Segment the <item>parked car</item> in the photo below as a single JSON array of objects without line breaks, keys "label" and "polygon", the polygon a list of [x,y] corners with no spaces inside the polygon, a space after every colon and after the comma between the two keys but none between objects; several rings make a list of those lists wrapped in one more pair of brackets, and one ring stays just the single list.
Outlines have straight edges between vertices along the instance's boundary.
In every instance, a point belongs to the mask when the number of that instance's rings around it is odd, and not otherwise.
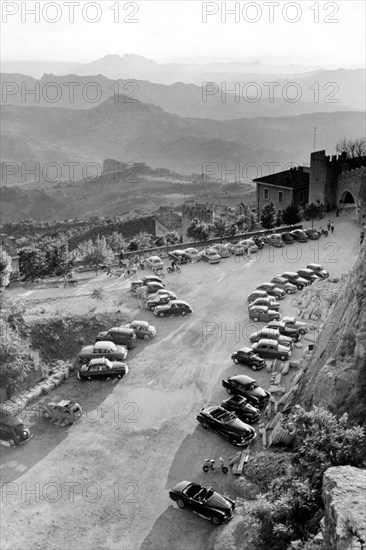
[{"label": "parked car", "polygon": [[297,272],[300,277],[307,280],[311,283],[313,283],[322,278],[316,274],[313,270],[306,268],[302,268],[304,269],[299,269]]},{"label": "parked car", "polygon": [[314,273],[320,277],[320,278],[325,279],[329,277],[329,272],[325,270],[323,266],[321,264],[311,263],[306,266],[307,269],[311,269]]},{"label": "parked car", "polygon": [[300,229],[296,229],[290,232],[294,239],[295,240],[299,242],[307,242],[308,238],[304,231]]},{"label": "parked car", "polygon": [[22,445],[28,441],[32,436],[32,435],[29,429],[25,427],[23,422],[19,416],[10,414],[11,413],[1,406],[0,413],[0,440],[8,442],[11,446]]},{"label": "parked car", "polygon": [[305,229],[304,231],[307,237],[312,240],[318,240],[320,237],[320,233],[314,228],[307,228],[309,229]]},{"label": "parked car", "polygon": [[289,346],[285,346],[280,344],[277,340],[266,339],[262,339],[257,342],[252,344],[252,348],[254,352],[264,358],[274,359],[278,358],[284,361],[289,360],[291,356],[291,350]]},{"label": "parked car", "polygon": [[155,307],[154,311],[154,315],[162,317],[173,315],[179,315],[184,316],[192,312],[191,308],[186,302],[179,300],[171,300],[168,304]]},{"label": "parked car", "polygon": [[222,380],[222,384],[228,394],[237,394],[247,398],[250,403],[254,406],[260,408],[266,405],[270,397],[270,393],[259,386],[255,380],[245,375],[237,375],[230,377],[226,380]]},{"label": "parked car", "polygon": [[281,345],[290,347],[290,350],[293,346],[293,339],[288,336],[282,335],[278,330],[265,327],[260,330],[255,332],[251,334],[250,339],[250,343],[256,343],[263,339],[269,339],[278,341]]},{"label": "parked car", "polygon": [[128,349],[132,349],[136,345],[137,341],[137,337],[134,330],[125,326],[119,326],[117,327],[112,327],[107,331],[103,331],[98,333],[96,338],[96,342],[103,341],[108,341],[112,342],[117,345],[125,345]]},{"label": "parked car", "polygon": [[160,289],[154,294],[150,294],[148,297],[148,299],[157,297],[158,296],[170,296],[172,300],[173,299],[177,299],[177,298],[176,294],[172,291],[169,290],[165,288],[164,289]]},{"label": "parked car", "polygon": [[145,259],[145,264],[152,269],[156,269],[161,270],[164,268],[164,265],[160,257],[153,255],[155,256],[151,256]]},{"label": "parked car", "polygon": [[197,416],[197,421],[201,424],[204,429],[211,429],[219,434],[229,440],[232,445],[239,446],[248,445],[256,436],[255,430],[250,426],[239,419],[236,414],[221,407],[210,406],[212,407],[203,408]]},{"label": "parked car", "polygon": [[111,360],[122,361],[126,359],[128,352],[126,346],[122,345],[117,345],[110,341],[98,341],[93,345],[89,345],[82,348],[79,354],[79,361],[85,363],[89,362],[92,358],[101,357],[106,357]]},{"label": "parked car", "polygon": [[208,249],[203,250],[200,254],[201,259],[211,264],[220,263],[221,261],[221,257],[216,250],[212,248],[208,248]]},{"label": "parked car", "polygon": [[147,301],[146,302],[146,308],[151,311],[153,311],[157,306],[169,304],[168,303],[173,300],[172,296],[168,294],[162,294],[160,295],[155,295],[151,297],[148,297]]},{"label": "parked car", "polygon": [[242,255],[245,253],[245,249],[243,245],[239,243],[229,243],[227,246],[230,253],[230,254],[237,255]]},{"label": "parked car", "polygon": [[249,296],[247,298],[248,303],[251,303],[255,301],[256,299],[261,298],[268,298],[269,296],[267,292],[262,290],[256,290],[249,294]]},{"label": "parked car", "polygon": [[156,334],[156,328],[148,323],[147,321],[146,321],[135,320],[130,323],[124,326],[127,328],[134,330],[135,334],[136,334],[137,338],[146,339],[144,340],[152,339]]},{"label": "parked car", "polygon": [[258,248],[259,249],[263,249],[264,247],[264,239],[261,237],[254,237],[253,240],[256,245]]},{"label": "parked car", "polygon": [[273,283],[276,287],[281,289],[287,293],[288,294],[293,294],[297,292],[297,287],[293,284],[283,277],[279,276],[281,275],[276,275],[271,279],[271,283]]},{"label": "parked car", "polygon": [[289,232],[283,232],[285,233],[281,233],[282,240],[283,240],[285,244],[289,244],[293,243],[294,239],[293,235]]},{"label": "parked car", "polygon": [[173,487],[169,494],[170,499],[176,502],[179,508],[186,508],[200,516],[211,521],[215,525],[223,524],[229,521],[233,516],[235,508],[235,502],[228,498],[216,492],[211,488],[206,488],[196,483],[187,481],[181,481]]},{"label": "parked car", "polygon": [[276,247],[283,247],[285,243],[284,242],[280,233],[275,233],[266,236],[267,242],[268,244],[273,246]]},{"label": "parked car", "polygon": [[174,260],[179,264],[182,264],[187,263],[191,261],[190,257],[185,251],[178,249],[180,250],[175,250],[168,253],[168,255],[169,259]]},{"label": "parked car", "polygon": [[147,290],[145,290],[145,295],[147,295],[154,294],[160,290],[165,290],[163,285],[161,283],[155,282],[149,282],[143,287]]},{"label": "parked car", "polygon": [[255,322],[261,321],[264,322],[269,322],[273,320],[280,320],[281,316],[279,312],[271,309],[265,306],[259,306],[259,305],[254,307],[250,307],[249,312],[249,318]]},{"label": "parked car", "polygon": [[281,335],[286,336],[292,338],[294,342],[297,342],[301,339],[301,335],[298,328],[292,327],[290,325],[286,325],[283,321],[278,321],[274,320],[270,322],[269,322],[265,328],[278,331]]},{"label": "parked car", "polygon": [[286,279],[297,287],[298,290],[302,290],[311,283],[306,279],[303,279],[303,278],[299,276],[297,272],[293,272],[289,271],[288,272],[284,272],[281,276]]},{"label": "parked car", "polygon": [[282,289],[278,287],[272,282],[267,282],[260,284],[257,288],[257,290],[261,290],[266,291],[268,295],[273,297],[276,299],[284,299],[286,296],[286,292]]},{"label": "parked car", "polygon": [[221,407],[227,410],[233,412],[237,415],[239,419],[246,423],[253,423],[257,421],[260,415],[260,410],[249,403],[245,397],[238,395],[233,395],[221,402]]},{"label": "parked car", "polygon": [[47,420],[51,420],[61,421],[66,424],[71,424],[79,420],[82,416],[82,410],[81,406],[77,403],[69,400],[62,400],[57,403],[51,402],[47,404],[42,407],[42,411],[43,417]]},{"label": "parked car", "polygon": [[184,250],[185,254],[187,254],[190,259],[191,262],[195,262],[200,260],[201,259],[199,253],[197,249],[190,247],[192,248],[187,248]]},{"label": "parked car", "polygon": [[260,357],[254,353],[252,349],[248,347],[240,348],[236,353],[231,354],[231,358],[235,364],[240,363],[250,367],[254,371],[258,370],[266,366],[265,361]]},{"label": "parked car", "polygon": [[265,306],[272,310],[279,311],[280,306],[279,302],[276,301],[270,296],[266,298],[258,298],[252,302],[248,305],[248,309],[254,308],[257,306]]},{"label": "parked car", "polygon": [[222,258],[226,258],[230,256],[229,250],[228,249],[226,245],[222,244],[217,244],[212,246],[212,248],[216,250],[217,252],[221,257]]},{"label": "parked car", "polygon": [[297,329],[301,335],[303,335],[307,333],[309,329],[307,323],[299,321],[294,317],[288,316],[282,318],[282,320],[284,324],[288,327]]},{"label": "parked car", "polygon": [[258,251],[258,247],[252,239],[246,239],[239,242],[239,244],[241,244],[243,246],[246,253],[255,253]]},{"label": "parked car", "polygon": [[105,357],[98,358],[92,359],[86,364],[84,364],[79,368],[78,375],[79,380],[91,380],[92,378],[96,378],[100,379],[112,377],[122,378],[129,371],[127,364],[124,362],[115,361],[111,361]]},{"label": "parked car", "polygon": [[141,288],[147,286],[148,283],[155,283],[160,284],[163,289],[165,285],[161,278],[157,277],[159,276],[151,275],[153,276],[144,276],[139,279],[138,279],[131,281],[130,287],[132,291],[136,292]]}]

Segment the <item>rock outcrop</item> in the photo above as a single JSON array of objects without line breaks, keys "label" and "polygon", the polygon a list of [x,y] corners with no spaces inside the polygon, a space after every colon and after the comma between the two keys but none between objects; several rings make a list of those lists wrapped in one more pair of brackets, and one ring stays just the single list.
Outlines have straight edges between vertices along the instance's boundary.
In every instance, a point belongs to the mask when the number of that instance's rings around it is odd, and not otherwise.
[{"label": "rock outcrop", "polygon": [[325,549],[328,550],[365,550],[366,546],[366,470],[355,468],[350,466],[330,467],[325,473],[323,479],[323,499],[325,507],[325,515],[322,527]]}]

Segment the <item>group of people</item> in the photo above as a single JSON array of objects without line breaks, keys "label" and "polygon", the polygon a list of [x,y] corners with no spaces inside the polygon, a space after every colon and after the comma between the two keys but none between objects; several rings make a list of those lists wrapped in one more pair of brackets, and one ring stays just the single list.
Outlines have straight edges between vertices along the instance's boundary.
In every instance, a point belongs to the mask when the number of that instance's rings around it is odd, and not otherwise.
[{"label": "group of people", "polygon": [[329,220],[328,221],[327,225],[328,233],[330,232],[333,233],[334,231],[335,226],[333,221]]}]

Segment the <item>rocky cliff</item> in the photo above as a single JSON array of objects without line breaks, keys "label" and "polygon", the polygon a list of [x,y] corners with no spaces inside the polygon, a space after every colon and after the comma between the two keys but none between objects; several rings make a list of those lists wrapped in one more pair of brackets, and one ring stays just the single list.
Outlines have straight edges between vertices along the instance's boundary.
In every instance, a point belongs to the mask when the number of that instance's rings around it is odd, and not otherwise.
[{"label": "rocky cliff", "polygon": [[366,471],[349,466],[329,468],[325,473],[323,479],[323,497],[325,508],[325,514],[322,527],[325,548],[328,550],[364,550],[366,547]]}]

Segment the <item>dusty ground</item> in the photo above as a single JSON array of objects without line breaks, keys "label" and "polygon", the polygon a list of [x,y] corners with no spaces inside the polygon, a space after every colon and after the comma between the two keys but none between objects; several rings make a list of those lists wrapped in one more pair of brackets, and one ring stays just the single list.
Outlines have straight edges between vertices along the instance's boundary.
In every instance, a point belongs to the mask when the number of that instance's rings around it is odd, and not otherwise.
[{"label": "dusty ground", "polygon": [[[205,458],[229,457],[236,449],[213,432],[203,430],[194,418],[204,403],[219,402],[227,396],[221,385],[222,378],[241,372],[254,374],[245,367],[233,365],[229,355],[248,341],[246,335],[259,328],[247,318],[246,296],[257,285],[286,270],[294,270],[318,260],[335,277],[347,272],[352,267],[359,249],[359,227],[355,222],[338,219],[334,235],[316,242],[279,249],[265,248],[260,256],[249,260],[231,258],[221,265],[196,264],[184,266],[181,275],[167,275],[166,285],[192,306],[194,313],[186,318],[158,319],[151,313],[139,308],[136,298],[126,290],[128,283],[125,279],[108,278],[104,275],[81,281],[76,289],[55,288],[51,289],[13,290],[9,294],[21,296],[26,303],[29,319],[42,306],[46,315],[57,310],[86,312],[96,303],[89,297],[93,288],[104,287],[106,299],[97,308],[113,307],[122,296],[124,311],[136,318],[150,320],[159,332],[152,342],[139,341],[128,357],[130,372],[122,381],[79,382],[74,375],[45,399],[73,398],[82,404],[85,413],[81,422],[69,428],[57,427],[35,419],[34,411],[26,413],[34,434],[32,441],[19,448],[1,446],[2,500],[1,549],[136,550],[197,550],[205,548],[206,537],[215,527],[191,513],[177,509],[168,498],[168,489],[181,479],[194,480],[211,485],[230,496],[234,496],[231,486],[233,478],[218,471],[204,474],[201,466]],[[289,296],[281,304],[281,313],[297,314]],[[268,388],[270,375],[264,370],[253,375],[261,385]],[[299,358],[302,350],[295,350],[293,358]],[[254,447],[260,450],[261,444],[258,438]]]}]

